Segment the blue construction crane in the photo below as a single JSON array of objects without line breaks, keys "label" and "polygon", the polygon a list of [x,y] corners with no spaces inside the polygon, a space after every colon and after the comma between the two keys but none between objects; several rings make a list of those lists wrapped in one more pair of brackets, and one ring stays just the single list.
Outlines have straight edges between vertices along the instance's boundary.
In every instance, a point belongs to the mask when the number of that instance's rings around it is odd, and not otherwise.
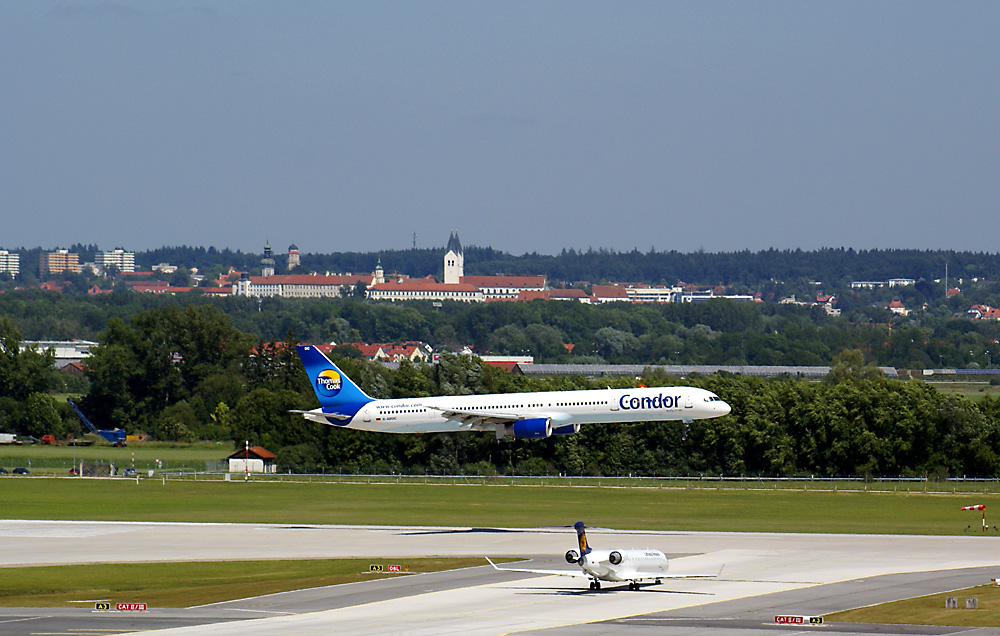
[{"label": "blue construction crane", "polygon": [[86,427],[93,433],[99,435],[109,441],[116,447],[125,447],[127,435],[125,430],[119,428],[111,429],[98,429],[71,400],[67,400],[68,404],[72,407]]}]

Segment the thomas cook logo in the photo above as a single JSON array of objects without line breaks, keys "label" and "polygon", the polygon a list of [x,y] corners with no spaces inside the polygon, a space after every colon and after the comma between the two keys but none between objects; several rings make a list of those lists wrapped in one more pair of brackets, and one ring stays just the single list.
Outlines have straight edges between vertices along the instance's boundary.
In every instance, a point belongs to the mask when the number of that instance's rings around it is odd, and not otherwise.
[{"label": "thomas cook logo", "polygon": [[330,368],[321,372],[318,376],[316,382],[317,387],[320,393],[327,397],[332,397],[338,394],[342,387],[342,380],[340,374]]}]

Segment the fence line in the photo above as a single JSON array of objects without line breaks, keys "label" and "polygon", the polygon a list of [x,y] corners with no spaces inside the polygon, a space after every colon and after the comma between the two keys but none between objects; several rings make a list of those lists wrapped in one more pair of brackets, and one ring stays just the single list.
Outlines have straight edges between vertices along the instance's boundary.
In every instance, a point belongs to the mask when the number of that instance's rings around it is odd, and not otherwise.
[{"label": "fence line", "polygon": [[[876,478],[866,477],[761,477],[705,475],[687,476],[643,476],[633,475],[611,476],[561,475],[439,475],[360,473],[279,473],[273,474],[249,473],[249,482],[302,482],[319,483],[461,485],[509,485],[558,487],[629,488],[712,490],[769,490],[829,492],[862,492],[881,493],[904,492],[935,494],[979,493],[1000,493],[1000,478],[955,477],[942,479],[919,477]],[[154,477],[169,480],[193,480],[242,482],[247,476],[241,472],[177,471],[158,471]]]}]

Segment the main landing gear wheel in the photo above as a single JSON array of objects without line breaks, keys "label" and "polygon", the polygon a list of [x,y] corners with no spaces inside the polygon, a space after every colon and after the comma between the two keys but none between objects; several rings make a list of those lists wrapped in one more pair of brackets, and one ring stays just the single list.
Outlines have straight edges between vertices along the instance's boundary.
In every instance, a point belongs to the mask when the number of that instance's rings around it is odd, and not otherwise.
[{"label": "main landing gear wheel", "polygon": [[600,590],[601,586],[599,581],[591,581],[590,584],[590,589],[593,590]]},{"label": "main landing gear wheel", "polygon": [[639,586],[637,582],[630,581],[628,585],[628,589],[634,591],[638,590]]}]

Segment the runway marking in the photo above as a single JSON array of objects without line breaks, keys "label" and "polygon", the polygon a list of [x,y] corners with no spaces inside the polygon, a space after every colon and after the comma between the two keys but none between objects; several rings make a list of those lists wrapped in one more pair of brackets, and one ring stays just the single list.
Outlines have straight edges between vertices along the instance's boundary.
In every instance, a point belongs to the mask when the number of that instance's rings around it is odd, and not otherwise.
[{"label": "runway marking", "polygon": [[[598,621],[590,620],[575,621],[562,624],[547,625],[542,629],[551,629],[590,624],[596,622],[623,621],[659,612],[652,612],[646,611],[622,615],[617,617],[602,618]],[[826,584],[821,582],[820,584],[793,586],[770,591],[766,591],[725,599],[725,602],[740,600],[768,594],[808,588]],[[692,603],[671,608],[662,612],[670,612],[710,604],[716,600],[707,600],[703,602]],[[499,636],[508,636],[533,631],[531,629],[504,632]],[[786,585],[782,582],[775,582],[776,585]]]},{"label": "runway marking", "polygon": [[46,617],[36,616],[31,617],[19,618],[16,619],[0,620],[0,623],[11,623],[28,621],[33,620],[38,620]]}]

